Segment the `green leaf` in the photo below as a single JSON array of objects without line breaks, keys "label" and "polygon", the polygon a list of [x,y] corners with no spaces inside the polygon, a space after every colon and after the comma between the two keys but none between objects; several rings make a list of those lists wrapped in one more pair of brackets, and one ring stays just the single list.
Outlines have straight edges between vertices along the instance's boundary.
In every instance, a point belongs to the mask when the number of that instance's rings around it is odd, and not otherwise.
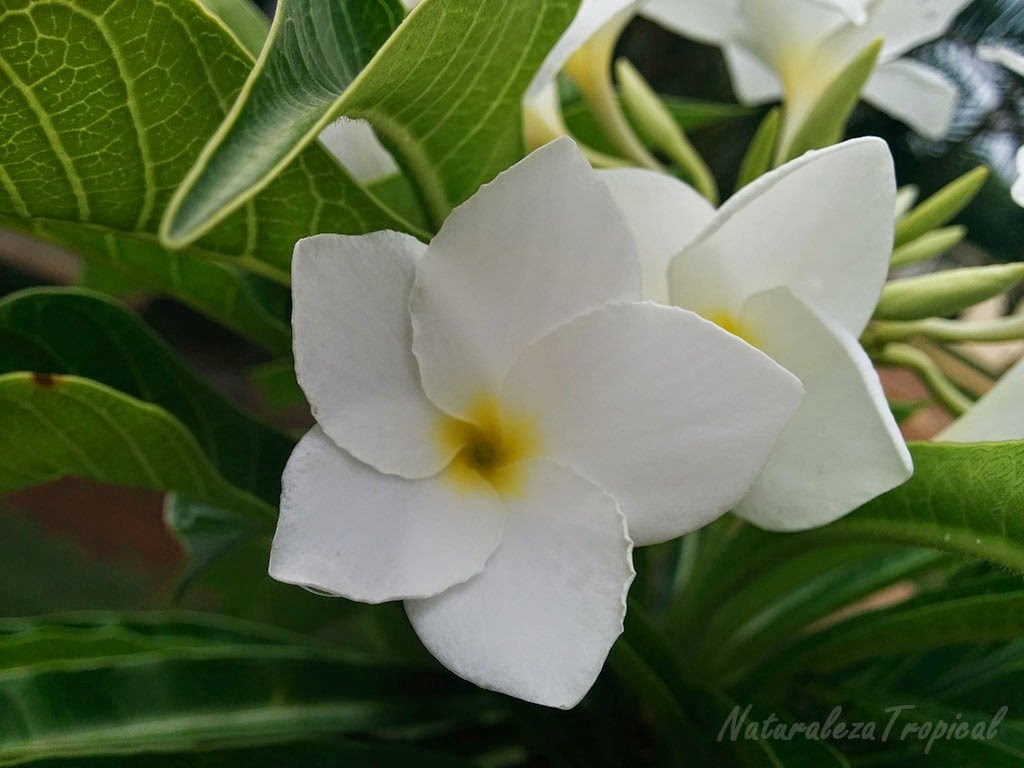
[{"label": "green leaf", "polygon": [[781,147],[780,164],[798,157],[811,150],[829,146],[841,140],[847,122],[875,68],[884,41],[877,40],[866,47],[835,77],[801,125],[796,127],[791,139]]},{"label": "green leaf", "polygon": [[140,608],[145,604],[147,591],[154,586],[140,569],[120,566],[105,562],[85,551],[74,542],[45,532],[36,522],[17,513],[0,508],[0,586],[0,617],[89,608],[119,609]]},{"label": "green leaf", "polygon": [[919,605],[912,604],[871,612],[841,623],[820,635],[806,640],[806,650],[797,651],[802,666],[818,673],[829,673],[873,658],[960,644],[1016,639],[1024,634],[1024,593],[1015,592],[1007,594],[982,595]]},{"label": "green leaf", "polygon": [[191,433],[176,419],[162,409],[83,378],[46,374],[15,373],[0,375],[0,494],[70,475],[106,483],[164,491],[173,490],[249,516],[271,528],[277,515],[271,506],[229,484],[209,461]]},{"label": "green leaf", "polygon": [[[6,648],[18,648],[22,661],[0,672],[0,766],[35,760],[152,752],[178,752],[259,745],[412,726],[435,727],[461,720],[475,720],[492,699],[443,672],[376,662],[323,647],[273,641],[276,631],[258,632],[253,639],[230,627],[223,631],[207,623],[194,632],[174,616],[164,629],[157,622],[143,633],[131,626],[50,627],[33,636],[31,628],[0,637],[0,658]],[[76,643],[84,654],[68,653]]]},{"label": "green leaf", "polygon": [[273,628],[214,615],[182,612],[137,613],[92,611],[40,617],[0,619],[0,672],[63,661],[83,661],[214,645],[276,645],[303,642],[301,636]]},{"label": "green leaf", "polygon": [[888,321],[908,321],[952,315],[1008,291],[1024,279],[1024,264],[1009,264],[947,270],[920,276],[890,281],[885,285],[874,315],[878,319]]},{"label": "green leaf", "polygon": [[937,229],[921,236],[894,250],[891,262],[893,268],[898,269],[932,259],[942,255],[961,243],[967,235],[967,227],[955,226]]},{"label": "green leaf", "polygon": [[287,282],[293,244],[301,237],[318,232],[360,233],[377,229],[402,229],[405,225],[366,192],[318,144],[308,148],[267,189],[201,241],[172,255],[158,245],[157,226],[172,194],[226,114],[252,66],[252,59],[227,29],[195,0],[86,0],[41,4],[25,0],[10,0],[0,10],[0,110],[5,115],[0,147],[0,223],[63,245],[91,260],[123,271],[146,287],[176,298],[281,352],[287,348],[287,319],[264,308],[258,289],[241,277],[239,266],[280,282]]},{"label": "green leaf", "polygon": [[254,57],[259,55],[267,35],[269,26],[266,18],[251,0],[201,0],[204,6],[219,19],[228,29],[232,31],[246,50]]},{"label": "green leaf", "polygon": [[702,664],[716,677],[736,679],[747,669],[760,663],[805,628],[879,590],[934,565],[943,556],[931,550],[879,548],[875,546],[849,545],[811,551],[786,561],[732,595],[713,612],[702,636],[698,653],[702,654]]},{"label": "green leaf", "polygon": [[344,93],[402,21],[405,12],[399,0],[339,0],[329,3],[306,0],[281,0],[263,52],[229,116],[205,149],[170,204],[160,233],[165,243],[180,247],[213,227],[276,177],[336,116],[333,106],[339,95]]},{"label": "green leaf", "polygon": [[987,167],[979,166],[947,185],[916,207],[897,222],[895,234],[895,246],[899,248],[912,242],[953,220],[974,198],[981,190],[990,175]]},{"label": "green leaf", "polygon": [[781,110],[775,107],[766,116],[760,125],[743,159],[736,185],[736,192],[766,173],[771,169],[781,123]]},{"label": "green leaf", "polygon": [[[476,0],[424,0],[386,42],[387,34],[402,18],[398,0],[351,0],[330,4],[301,0],[281,0],[268,44],[241,97],[177,193],[160,230],[165,242],[187,243],[242,204],[267,183],[332,120],[341,115],[367,119],[412,178],[434,224],[440,224],[451,209],[521,157],[521,98],[534,74],[575,13],[579,0],[495,0],[482,7]],[[384,43],[368,64],[369,54]]]},{"label": "green leaf", "polygon": [[[750,116],[752,109],[740,105],[696,100],[658,94],[659,98],[666,106],[681,130],[689,132]],[[616,148],[607,138],[583,99],[576,93],[563,104],[563,116],[571,134],[588,146],[606,154],[616,154]]]},{"label": "green leaf", "polygon": [[163,752],[139,755],[106,755],[96,758],[80,758],[32,761],[33,768],[280,768],[287,765],[295,765],[304,768],[400,768],[473,768],[478,764],[467,759],[412,747],[380,743],[369,743],[333,738],[309,743],[198,752],[174,753]]},{"label": "green leaf", "polygon": [[[224,480],[263,499],[275,508],[280,495],[280,477],[293,445],[291,439],[243,413],[179,360],[174,352],[131,313],[103,296],[76,289],[34,289],[11,295],[0,302],[0,374],[27,371],[89,379],[131,397],[160,407],[163,420],[172,418],[191,435]],[[128,412],[142,412],[141,404],[112,396]],[[102,459],[102,443],[85,432],[79,437],[91,444]],[[190,486],[149,486],[188,492]],[[7,478],[6,488],[17,487],[14,477]],[[36,387],[38,393],[45,394],[47,389]]]},{"label": "green leaf", "polygon": [[688,182],[703,196],[716,207],[720,201],[716,180],[704,160],[690,142],[664,103],[635,67],[627,59],[619,59],[615,66],[622,106],[639,135],[650,148],[661,151],[675,162]]},{"label": "green leaf", "polygon": [[1024,457],[1024,442],[963,444],[943,443],[910,443],[916,473],[907,483],[875,499],[843,519],[822,528],[798,534],[781,535],[767,533],[747,526],[728,552],[728,561],[735,566],[709,589],[707,599],[712,605],[744,580],[755,579],[764,569],[793,557],[795,553],[838,544],[846,546],[856,542],[876,542],[926,547],[976,558],[1024,573],[1024,519],[1019,512],[1024,506],[1024,479],[1020,471]]},{"label": "green leaf", "polygon": [[262,364],[250,370],[249,375],[250,380],[261,396],[266,406],[274,410],[280,410],[305,406],[307,402],[304,394],[297,381],[293,359],[289,357]]}]

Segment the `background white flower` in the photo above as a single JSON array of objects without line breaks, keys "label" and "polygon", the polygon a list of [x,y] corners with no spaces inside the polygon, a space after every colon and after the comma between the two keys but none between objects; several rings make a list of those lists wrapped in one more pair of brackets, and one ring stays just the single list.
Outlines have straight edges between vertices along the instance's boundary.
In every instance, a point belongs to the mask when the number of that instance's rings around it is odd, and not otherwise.
[{"label": "background white flower", "polygon": [[957,89],[945,76],[924,64],[901,56],[911,49],[944,33],[955,16],[972,0],[648,0],[642,7],[643,14],[681,35],[722,46],[739,100],[751,105],[772,101],[784,96],[789,112],[785,127],[789,136],[797,129],[833,79],[854,56],[879,37],[885,40],[879,65],[864,91],[865,100],[904,122],[926,137],[939,138],[946,134],[957,102]]},{"label": "background white flower", "polygon": [[797,414],[784,433],[763,473],[736,513],[769,529],[792,530],[825,525],[906,480],[912,472],[911,458],[887,404],[876,372],[858,340],[876,305],[886,278],[892,246],[895,182],[890,151],[881,139],[860,139],[809,154],[772,172],[739,192],[717,212],[688,186],[669,177],[638,169],[607,171],[601,174],[630,221],[640,246],[647,296],[693,310],[756,345],[800,378],[808,392]]},{"label": "background white flower", "polygon": [[562,139],[529,156],[455,210],[428,248],[406,235],[384,232],[359,237],[319,236],[299,242],[293,264],[296,372],[319,424],[299,444],[288,465],[270,569],[275,579],[366,602],[404,599],[414,627],[428,649],[451,670],[477,684],[539,703],[569,708],[594,682],[623,622],[633,546],[668,540],[701,526],[734,506],[753,482],[802,397],[799,383],[769,358],[690,312],[639,302],[640,271],[634,241],[621,213],[573,143]]},{"label": "background white flower", "polygon": [[[1019,53],[1004,46],[982,45],[977,50],[982,59],[998,63],[1017,75],[1024,77],[1024,55]],[[1018,177],[1011,190],[1012,199],[1019,205],[1024,207],[1024,147],[1020,147],[1016,156],[1017,171]]]}]

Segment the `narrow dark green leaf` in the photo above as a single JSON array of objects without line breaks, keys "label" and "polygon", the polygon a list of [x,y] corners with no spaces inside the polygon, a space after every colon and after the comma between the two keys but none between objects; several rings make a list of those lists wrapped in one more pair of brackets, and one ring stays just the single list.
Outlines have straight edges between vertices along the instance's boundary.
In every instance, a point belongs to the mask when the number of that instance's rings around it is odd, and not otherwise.
[{"label": "narrow dark green leaf", "polygon": [[823,95],[800,125],[792,128],[794,132],[789,140],[783,140],[780,161],[784,162],[800,156],[808,151],[832,145],[841,140],[847,123],[874,69],[884,41],[877,40],[866,47],[838,74],[825,90]]},{"label": "narrow dark green leaf", "polygon": [[894,245],[898,248],[906,245],[950,222],[975,198],[987,181],[990,173],[986,167],[980,166],[950,183],[916,207],[897,222]]},{"label": "narrow dark green leaf", "polygon": [[772,165],[781,122],[781,109],[775,108],[768,113],[756,132],[744,157],[736,184],[736,191],[738,191],[769,171]]},{"label": "narrow dark green leaf", "polygon": [[[0,636],[0,646],[20,647],[25,662],[0,671],[0,766],[34,760],[155,752],[173,752],[254,746],[349,733],[363,733],[406,726],[435,727],[458,721],[476,721],[492,699],[443,672],[381,663],[320,647],[269,642],[257,629],[254,641],[229,626],[222,632],[207,621],[191,634],[187,623],[173,618],[162,632],[153,624],[146,635],[131,627],[112,626],[105,641],[100,623],[77,628],[65,622],[62,643],[56,643],[52,628],[37,636],[36,654],[25,654],[25,642],[31,628]],[[76,631],[84,636],[78,643],[88,651],[79,657],[69,653]],[[46,649],[55,655],[47,662]]]},{"label": "narrow dark green leaf", "polygon": [[106,755],[99,757],[32,761],[34,768],[280,768],[291,765],[307,768],[446,768],[472,768],[478,764],[464,758],[416,748],[383,743],[369,743],[331,738],[310,743],[211,751],[176,753],[159,752],[136,755]]}]

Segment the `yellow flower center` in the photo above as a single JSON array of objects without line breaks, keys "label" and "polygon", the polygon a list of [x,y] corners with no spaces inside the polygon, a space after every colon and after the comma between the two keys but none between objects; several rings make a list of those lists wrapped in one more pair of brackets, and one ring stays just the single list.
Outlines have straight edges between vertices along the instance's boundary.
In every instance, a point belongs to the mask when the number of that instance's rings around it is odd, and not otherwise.
[{"label": "yellow flower center", "polygon": [[751,328],[737,319],[735,315],[727,311],[709,313],[705,318],[717,325],[724,330],[742,339],[755,348],[760,348],[760,342],[758,338]]},{"label": "yellow flower center", "polygon": [[448,453],[455,452],[455,456],[444,474],[463,491],[470,492],[485,482],[502,495],[514,495],[522,489],[524,481],[523,461],[538,452],[538,438],[534,423],[530,418],[515,417],[502,413],[498,399],[493,396],[483,396],[475,399],[465,421],[445,416],[438,426],[438,438],[441,449]]}]

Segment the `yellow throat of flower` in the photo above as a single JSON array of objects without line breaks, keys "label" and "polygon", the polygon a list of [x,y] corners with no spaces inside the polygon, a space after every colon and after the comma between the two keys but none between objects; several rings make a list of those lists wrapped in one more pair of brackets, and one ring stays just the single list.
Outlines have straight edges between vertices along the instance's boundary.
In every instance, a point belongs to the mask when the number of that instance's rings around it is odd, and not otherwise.
[{"label": "yellow throat of flower", "polygon": [[755,348],[760,348],[761,344],[759,339],[752,329],[748,325],[741,322],[733,313],[726,311],[709,313],[705,318],[717,325],[724,330],[741,339],[742,339]]},{"label": "yellow throat of flower", "polygon": [[441,449],[447,454],[456,453],[444,475],[466,493],[487,484],[502,495],[514,495],[522,490],[525,479],[523,461],[538,453],[538,436],[534,422],[528,418],[514,418],[502,413],[498,399],[493,396],[481,396],[474,400],[465,421],[445,416],[438,424],[438,438]]}]

